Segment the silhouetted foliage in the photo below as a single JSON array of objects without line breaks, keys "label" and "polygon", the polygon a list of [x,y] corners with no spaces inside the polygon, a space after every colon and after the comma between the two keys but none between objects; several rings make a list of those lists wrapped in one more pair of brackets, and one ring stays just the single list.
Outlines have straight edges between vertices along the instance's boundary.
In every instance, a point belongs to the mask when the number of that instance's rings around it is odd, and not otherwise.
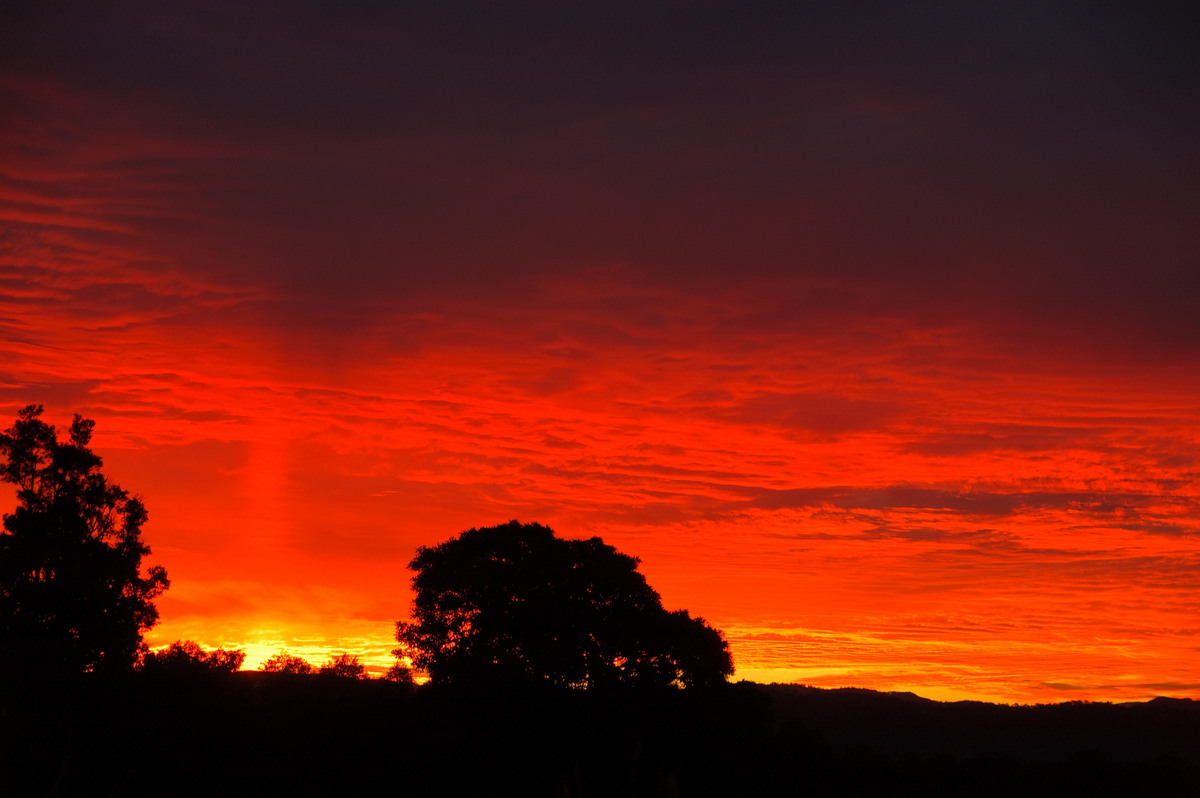
[{"label": "silhouetted foliage", "polygon": [[259,670],[270,673],[278,673],[294,675],[305,675],[313,673],[314,669],[313,665],[301,657],[289,654],[285,650],[266,659]]},{"label": "silhouetted foliage", "polygon": [[176,641],[164,649],[146,652],[142,661],[141,668],[148,672],[172,675],[196,675],[210,673],[231,673],[240,669],[246,657],[243,650],[227,650],[222,648],[206,651],[195,641],[187,641]]},{"label": "silhouetted foliage", "polygon": [[411,668],[408,667],[397,661],[386,671],[382,678],[384,680],[398,683],[413,684],[413,676]]},{"label": "silhouetted foliage", "polygon": [[142,575],[142,558],[151,552],[140,536],[148,514],[140,501],[106,479],[101,471],[102,459],[89,449],[94,423],[75,414],[66,443],[58,440],[55,428],[41,420],[42,406],[31,405],[21,409],[14,425],[0,434],[0,479],[16,486],[18,505],[14,513],[4,514],[0,545],[0,671],[62,674],[127,669],[136,662],[143,632],[157,622],[158,614],[152,600],[170,585],[165,570],[155,565]]},{"label": "silhouetted foliage", "polygon": [[409,567],[415,571],[412,622],[397,623],[398,656],[409,656],[416,668],[426,670],[433,682],[485,682],[536,683],[567,687],[706,685],[722,683],[732,672],[730,653],[720,633],[686,611],[666,612],[658,595],[636,569],[639,560],[616,551],[600,539],[568,540],[559,538],[546,526],[513,522],[501,526],[473,529],[434,547],[422,547]]},{"label": "silhouetted foliage", "polygon": [[329,677],[360,680],[369,678],[364,666],[360,661],[359,657],[344,653],[333,657],[326,663],[322,665],[319,671],[320,675]]}]

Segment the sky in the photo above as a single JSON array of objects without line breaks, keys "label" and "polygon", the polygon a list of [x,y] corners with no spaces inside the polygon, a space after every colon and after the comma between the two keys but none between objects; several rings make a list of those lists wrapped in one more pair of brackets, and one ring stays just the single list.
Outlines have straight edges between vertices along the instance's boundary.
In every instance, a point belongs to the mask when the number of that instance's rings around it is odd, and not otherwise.
[{"label": "sky", "polygon": [[111,478],[148,504],[145,538],[172,579],[148,642],[245,648],[248,668],[282,649],[316,660],[349,651],[381,672],[411,601],[409,563],[418,548],[509,519],[545,523],[567,538],[597,536],[634,557],[668,609],[686,608],[725,632],[740,679],[911,691],[931,698],[1033,703],[1200,695],[1200,129],[1200,17],[1179,3],[677,3],[20,2],[0,11],[0,411],[38,402],[62,429],[75,412],[97,421],[94,443]]}]

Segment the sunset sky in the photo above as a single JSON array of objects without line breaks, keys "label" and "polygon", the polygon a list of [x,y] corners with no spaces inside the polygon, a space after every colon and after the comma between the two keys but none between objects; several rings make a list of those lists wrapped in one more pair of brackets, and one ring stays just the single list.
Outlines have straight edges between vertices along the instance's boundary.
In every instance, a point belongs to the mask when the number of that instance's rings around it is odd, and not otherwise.
[{"label": "sunset sky", "polygon": [[62,428],[76,412],[93,419],[107,474],[148,504],[147,541],[173,581],[148,642],[246,648],[248,668],[283,648],[316,661],[345,650],[382,669],[411,599],[407,564],[416,551],[474,526],[537,520],[567,537],[597,536],[635,557],[669,609],[684,607],[726,632],[740,678],[911,691],[931,698],[1031,702],[1200,696],[1200,24],[1182,3],[623,3],[14,2],[0,18],[0,428],[31,402]]}]

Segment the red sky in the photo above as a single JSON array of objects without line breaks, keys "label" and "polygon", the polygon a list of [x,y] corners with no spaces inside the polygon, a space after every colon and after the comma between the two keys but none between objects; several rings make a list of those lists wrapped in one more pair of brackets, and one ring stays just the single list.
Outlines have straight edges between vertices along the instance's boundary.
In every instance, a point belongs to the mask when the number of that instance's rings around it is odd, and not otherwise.
[{"label": "red sky", "polygon": [[60,425],[76,412],[97,420],[96,443],[113,478],[148,503],[147,539],[173,580],[150,641],[246,647],[250,666],[282,648],[316,659],[345,650],[386,666],[393,622],[407,615],[412,554],[475,525],[537,520],[570,537],[597,535],[635,557],[668,608],[685,607],[726,631],[740,677],[1020,702],[1200,695],[1200,312],[1196,19],[1145,3],[1097,10],[1045,4],[803,7],[799,4],[448,4],[405,10],[315,3],[15,4],[0,30],[0,406],[41,403]]}]

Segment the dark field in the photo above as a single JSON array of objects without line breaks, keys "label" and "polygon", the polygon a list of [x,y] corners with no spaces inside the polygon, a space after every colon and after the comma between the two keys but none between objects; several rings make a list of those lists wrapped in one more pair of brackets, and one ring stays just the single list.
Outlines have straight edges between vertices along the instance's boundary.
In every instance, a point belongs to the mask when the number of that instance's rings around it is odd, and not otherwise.
[{"label": "dark field", "polygon": [[6,688],[0,713],[0,796],[144,795],[205,796],[345,794],[479,796],[756,796],[780,795],[1021,796],[1200,796],[1200,702],[1162,699],[1140,704],[1066,704],[1030,707],[934,702],[908,695],[743,683],[709,691],[622,692],[455,690],[388,683],[243,673],[185,681],[136,675],[117,681]]}]

